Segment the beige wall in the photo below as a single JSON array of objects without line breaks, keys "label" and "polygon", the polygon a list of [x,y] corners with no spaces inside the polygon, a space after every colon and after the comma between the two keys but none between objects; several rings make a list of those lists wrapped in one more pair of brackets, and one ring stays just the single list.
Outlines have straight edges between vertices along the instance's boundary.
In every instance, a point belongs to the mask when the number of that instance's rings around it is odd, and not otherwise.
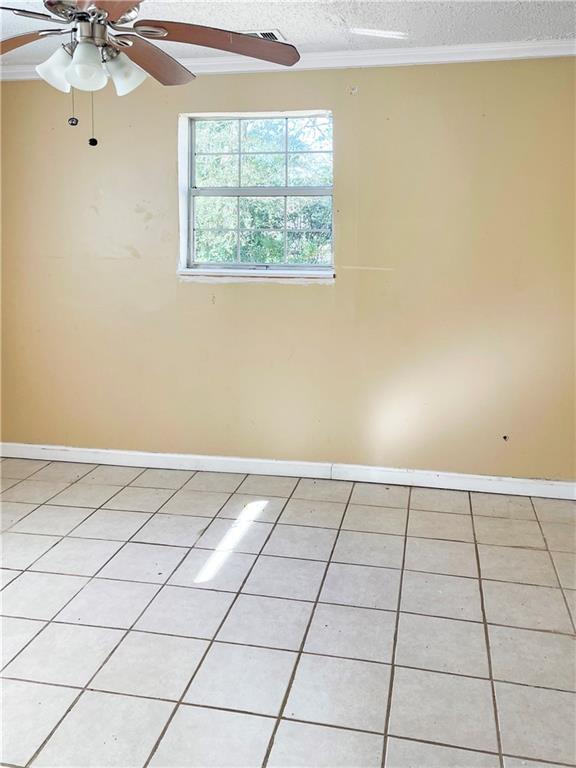
[{"label": "beige wall", "polygon": [[[190,86],[168,89],[149,82],[129,97],[116,98],[111,89],[95,96],[98,149],[88,147],[88,96],[79,97],[80,127],[68,128],[69,98],[40,83],[10,83],[3,86],[3,439],[10,441],[125,449],[331,461],[473,473],[567,479],[574,476],[574,64],[570,59],[337,71],[201,77]],[[335,113],[336,285],[330,286],[184,284],[178,281],[177,122],[178,112],[305,109],[326,107]]]}]

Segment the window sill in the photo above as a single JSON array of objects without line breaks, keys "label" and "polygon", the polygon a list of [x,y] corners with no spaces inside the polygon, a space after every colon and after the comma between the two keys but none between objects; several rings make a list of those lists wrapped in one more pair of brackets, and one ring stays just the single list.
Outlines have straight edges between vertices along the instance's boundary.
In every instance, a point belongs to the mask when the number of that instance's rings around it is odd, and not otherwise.
[{"label": "window sill", "polygon": [[335,270],[331,267],[323,269],[303,269],[299,270],[289,269],[233,269],[229,268],[221,269],[196,268],[178,270],[178,275],[181,281],[217,284],[242,283],[273,283],[307,285],[329,285],[335,282]]}]

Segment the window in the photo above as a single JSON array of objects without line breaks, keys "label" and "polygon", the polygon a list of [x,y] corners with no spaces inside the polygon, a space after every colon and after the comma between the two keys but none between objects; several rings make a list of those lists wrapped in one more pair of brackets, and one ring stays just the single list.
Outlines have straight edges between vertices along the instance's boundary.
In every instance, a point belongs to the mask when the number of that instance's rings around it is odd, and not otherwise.
[{"label": "window", "polygon": [[332,220],[333,164],[331,114],[326,112],[302,113],[182,116],[180,136],[182,247],[181,272],[207,276],[333,278]]}]

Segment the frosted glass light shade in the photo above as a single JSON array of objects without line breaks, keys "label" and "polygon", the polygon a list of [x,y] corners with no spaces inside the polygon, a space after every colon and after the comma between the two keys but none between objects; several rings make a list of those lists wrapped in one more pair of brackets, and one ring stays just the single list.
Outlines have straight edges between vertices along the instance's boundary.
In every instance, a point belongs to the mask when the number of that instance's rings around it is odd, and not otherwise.
[{"label": "frosted glass light shade", "polygon": [[35,69],[39,76],[56,89],[67,93],[71,91],[71,86],[65,76],[66,70],[70,64],[72,59],[71,55],[61,45],[46,61],[38,65]]},{"label": "frosted glass light shade", "polygon": [[77,45],[72,58],[72,61],[66,71],[65,76],[68,82],[75,88],[86,91],[95,91],[104,87],[107,83],[107,75],[102,63],[100,49],[91,42],[83,41]]},{"label": "frosted glass light shade", "polygon": [[124,53],[120,53],[112,59],[106,62],[106,67],[113,81],[118,96],[126,95],[139,86],[147,77],[146,73],[132,62]]}]

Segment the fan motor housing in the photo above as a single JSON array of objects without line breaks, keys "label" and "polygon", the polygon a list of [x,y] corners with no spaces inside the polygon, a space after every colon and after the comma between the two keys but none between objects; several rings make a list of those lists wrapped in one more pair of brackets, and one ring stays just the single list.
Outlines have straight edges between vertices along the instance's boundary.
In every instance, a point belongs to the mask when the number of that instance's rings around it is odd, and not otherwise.
[{"label": "fan motor housing", "polygon": [[95,21],[77,21],[75,35],[77,42],[89,41],[100,47],[106,46],[108,43],[108,29],[105,22]]}]

